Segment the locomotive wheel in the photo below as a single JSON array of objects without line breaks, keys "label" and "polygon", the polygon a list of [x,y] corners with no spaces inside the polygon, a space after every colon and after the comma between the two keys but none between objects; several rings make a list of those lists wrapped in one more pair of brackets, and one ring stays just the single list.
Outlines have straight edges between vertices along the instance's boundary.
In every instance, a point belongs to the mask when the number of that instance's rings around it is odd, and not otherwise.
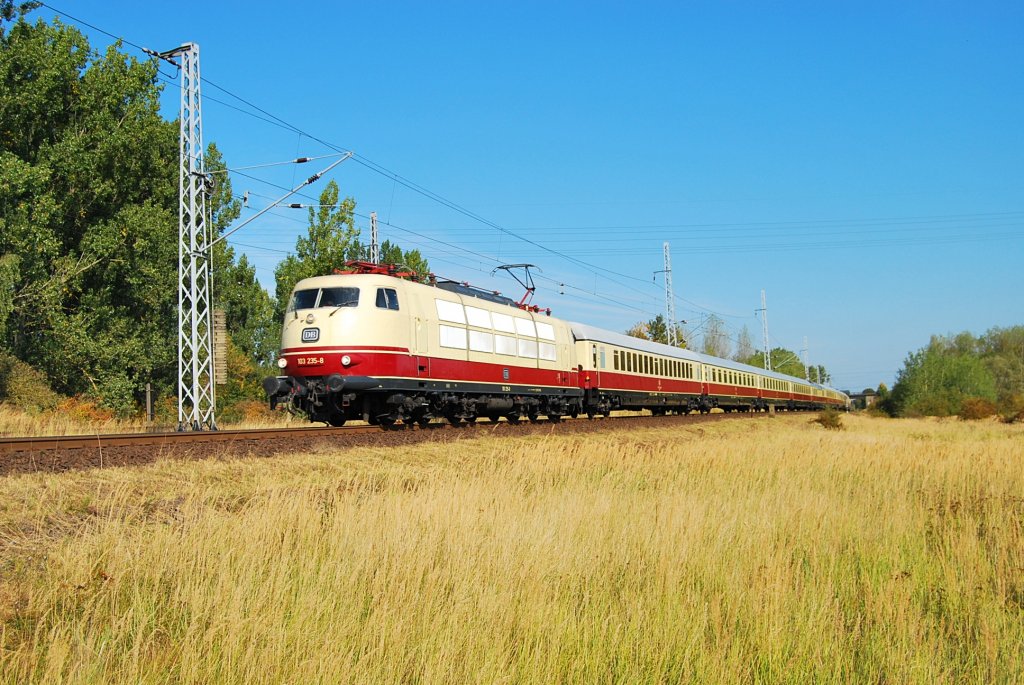
[{"label": "locomotive wheel", "polygon": [[514,413],[506,416],[506,418],[510,424],[515,425],[520,423],[521,417],[518,413]]},{"label": "locomotive wheel", "polygon": [[530,412],[529,414],[528,412],[528,418],[531,423],[538,423],[540,419],[538,413],[534,412]]},{"label": "locomotive wheel", "polygon": [[327,418],[326,422],[333,427],[340,427],[344,425],[346,421],[346,418],[344,414],[337,413],[331,415]]},{"label": "locomotive wheel", "polygon": [[492,423],[498,423],[500,418],[500,415],[496,413],[491,413],[487,415],[488,420]]},{"label": "locomotive wheel", "polygon": [[552,423],[556,424],[561,422],[562,416],[560,415],[555,414],[553,415],[548,415],[548,421]]},{"label": "locomotive wheel", "polygon": [[393,428],[397,421],[398,417],[394,414],[385,414],[379,416],[377,420],[380,426],[385,430]]},{"label": "locomotive wheel", "polygon": [[589,420],[593,420],[597,414],[593,411],[588,410],[586,413]]},{"label": "locomotive wheel", "polygon": [[450,413],[446,413],[445,417],[453,427],[459,427],[462,423],[462,417],[461,417],[453,412],[448,412]]},{"label": "locomotive wheel", "polygon": [[415,421],[420,428],[425,428],[429,425],[431,421],[431,417],[427,414],[423,414],[415,419]]}]

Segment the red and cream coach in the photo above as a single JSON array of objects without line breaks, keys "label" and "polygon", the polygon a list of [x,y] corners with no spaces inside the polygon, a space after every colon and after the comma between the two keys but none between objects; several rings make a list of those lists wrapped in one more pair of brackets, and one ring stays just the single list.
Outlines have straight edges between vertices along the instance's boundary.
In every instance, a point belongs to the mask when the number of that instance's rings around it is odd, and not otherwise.
[{"label": "red and cream coach", "polygon": [[473,422],[477,417],[558,421],[562,416],[606,414],[616,409],[648,409],[654,413],[723,410],[759,410],[774,405],[787,410],[848,405],[846,395],[822,386],[749,366],[550,317],[536,307],[525,307],[504,296],[454,282],[436,281],[424,285],[391,268],[354,262],[347,273],[304,279],[295,286],[286,312],[278,363],[283,375],[266,378],[263,383],[272,407],[282,403],[314,420],[340,425],[353,418],[387,426],[399,422],[425,424],[437,416],[454,423]]}]

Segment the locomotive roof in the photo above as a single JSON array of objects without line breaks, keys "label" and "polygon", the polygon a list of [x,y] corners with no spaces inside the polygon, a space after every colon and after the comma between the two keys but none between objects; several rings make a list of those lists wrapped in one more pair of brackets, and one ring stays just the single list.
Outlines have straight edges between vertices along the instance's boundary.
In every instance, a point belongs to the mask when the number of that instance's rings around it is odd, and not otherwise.
[{"label": "locomotive roof", "polygon": [[714,365],[720,367],[775,378],[779,380],[792,381],[825,390],[830,388],[808,380],[771,371],[730,360],[720,358],[687,349],[679,348],[575,322],[568,322],[576,340],[592,340],[630,349],[701,363]]},{"label": "locomotive roof", "polygon": [[466,284],[448,280],[439,280],[436,284],[437,288],[464,296],[476,298],[495,303],[518,308],[515,301],[496,292],[486,290]]}]

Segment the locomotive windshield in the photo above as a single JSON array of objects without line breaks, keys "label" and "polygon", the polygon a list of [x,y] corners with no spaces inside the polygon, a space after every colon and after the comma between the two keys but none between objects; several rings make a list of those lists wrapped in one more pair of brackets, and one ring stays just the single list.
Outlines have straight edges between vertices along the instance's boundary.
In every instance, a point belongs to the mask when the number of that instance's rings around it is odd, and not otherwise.
[{"label": "locomotive windshield", "polygon": [[292,311],[300,309],[346,307],[358,307],[359,289],[351,287],[333,287],[329,288],[298,290],[292,296],[287,311]]}]

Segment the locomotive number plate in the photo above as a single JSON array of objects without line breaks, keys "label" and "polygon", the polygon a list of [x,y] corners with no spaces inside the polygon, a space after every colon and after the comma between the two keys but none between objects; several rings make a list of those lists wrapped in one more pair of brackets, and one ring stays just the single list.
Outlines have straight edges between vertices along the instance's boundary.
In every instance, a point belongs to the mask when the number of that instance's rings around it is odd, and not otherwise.
[{"label": "locomotive number plate", "polygon": [[323,365],[325,360],[324,361],[324,357],[298,357],[296,361],[298,366],[310,366]]},{"label": "locomotive number plate", "polygon": [[303,328],[301,335],[302,342],[314,342],[318,341],[320,333],[319,328]]}]

